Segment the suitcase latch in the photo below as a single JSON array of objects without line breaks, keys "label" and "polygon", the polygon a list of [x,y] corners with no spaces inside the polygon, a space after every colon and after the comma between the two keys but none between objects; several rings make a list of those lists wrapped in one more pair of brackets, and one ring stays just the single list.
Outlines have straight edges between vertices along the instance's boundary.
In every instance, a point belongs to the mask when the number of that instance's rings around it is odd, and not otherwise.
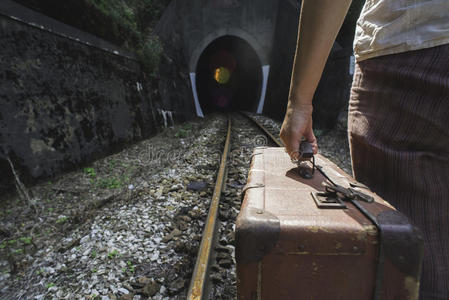
[{"label": "suitcase latch", "polygon": [[324,184],[326,192],[336,194],[338,198],[344,201],[355,200],[363,201],[369,203],[374,202],[374,198],[371,196],[355,189],[351,187],[347,188],[344,187],[340,185],[334,184],[336,185],[330,185]]},{"label": "suitcase latch", "polygon": [[347,208],[343,201],[339,199],[336,195],[337,194],[333,194],[325,192],[312,192],[311,194],[318,208],[335,208],[342,209]]},{"label": "suitcase latch", "polygon": [[324,184],[325,188],[325,192],[312,192],[312,196],[315,202],[319,208],[346,208],[344,201],[357,200],[366,202],[370,203],[374,201],[373,197],[355,189],[350,187],[348,188],[338,185],[330,185]]}]

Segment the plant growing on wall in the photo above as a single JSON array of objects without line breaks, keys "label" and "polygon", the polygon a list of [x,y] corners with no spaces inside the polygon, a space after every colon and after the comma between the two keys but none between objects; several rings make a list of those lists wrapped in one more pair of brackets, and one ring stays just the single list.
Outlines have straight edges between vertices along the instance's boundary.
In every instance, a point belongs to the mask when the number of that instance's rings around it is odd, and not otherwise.
[{"label": "plant growing on wall", "polygon": [[162,51],[162,45],[152,31],[170,0],[67,0],[63,1],[57,0],[16,0],[22,4],[65,23],[95,35],[127,49],[129,51],[137,53],[142,64],[144,72],[154,75],[157,73],[157,69]]},{"label": "plant growing on wall", "polygon": [[137,53],[141,61],[144,71],[145,72],[154,75],[158,72],[158,67],[163,48],[161,43],[156,35],[151,35],[143,44],[142,48],[137,51]]}]

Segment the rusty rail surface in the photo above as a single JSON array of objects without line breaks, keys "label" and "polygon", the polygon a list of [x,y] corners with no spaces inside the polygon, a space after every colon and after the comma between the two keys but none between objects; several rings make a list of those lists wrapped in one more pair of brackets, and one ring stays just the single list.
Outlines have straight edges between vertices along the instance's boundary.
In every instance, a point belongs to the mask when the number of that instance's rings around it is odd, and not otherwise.
[{"label": "rusty rail surface", "polygon": [[210,263],[213,256],[214,238],[217,228],[217,218],[219,211],[220,198],[225,179],[226,163],[230,147],[231,129],[231,118],[228,116],[228,124],[226,141],[221,159],[220,166],[210,206],[209,211],[202,238],[194,270],[187,295],[188,300],[206,299],[207,295],[208,275],[210,268]]},{"label": "rusty rail surface", "polygon": [[[227,136],[222,156],[210,207],[205,226],[192,277],[187,295],[187,300],[194,300],[207,299],[210,266],[214,255],[213,251],[214,249],[215,236],[217,229],[217,219],[219,212],[219,208],[220,198],[225,179],[227,159],[230,147],[231,129],[231,117],[228,116]],[[270,132],[258,121],[248,114],[242,112],[241,114],[248,118],[268,136],[274,143],[280,147],[284,147],[283,143]]]},{"label": "rusty rail surface", "polygon": [[266,129],[264,125],[263,125],[258,121],[254,118],[248,114],[244,112],[241,112],[241,114],[248,118],[250,120],[260,128],[274,143],[280,147],[284,147],[284,145],[280,139],[276,137],[270,132]]}]

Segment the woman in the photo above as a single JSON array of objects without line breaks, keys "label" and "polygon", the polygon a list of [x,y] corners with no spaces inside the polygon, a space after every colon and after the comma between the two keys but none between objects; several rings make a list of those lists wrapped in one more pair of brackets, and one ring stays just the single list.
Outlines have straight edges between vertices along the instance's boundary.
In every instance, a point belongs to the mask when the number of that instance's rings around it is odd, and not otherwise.
[{"label": "woman", "polygon": [[[358,20],[354,42],[354,54],[357,61],[349,105],[348,130],[354,177],[364,183],[406,215],[424,232],[425,252],[420,289],[420,299],[449,299],[449,122],[447,117],[449,113],[449,0],[367,0]],[[303,136],[318,150],[317,141],[312,130],[312,99],[333,43],[350,4],[351,0],[303,0],[297,46],[287,109],[280,135],[290,156],[296,159],[300,141]]]}]

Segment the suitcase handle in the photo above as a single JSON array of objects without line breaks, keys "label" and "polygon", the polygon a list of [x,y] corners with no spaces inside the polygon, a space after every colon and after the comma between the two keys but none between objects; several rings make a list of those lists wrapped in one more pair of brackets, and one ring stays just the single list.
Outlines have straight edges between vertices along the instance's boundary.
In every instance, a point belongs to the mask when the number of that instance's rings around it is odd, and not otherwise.
[{"label": "suitcase handle", "polygon": [[[298,173],[301,177],[305,179],[309,179],[313,178],[314,173],[315,169],[315,159],[312,144],[303,139],[300,144],[298,152],[299,156],[296,160],[292,159],[292,162],[298,165]],[[311,168],[307,165],[306,161],[308,161],[312,162],[312,166]]]}]

